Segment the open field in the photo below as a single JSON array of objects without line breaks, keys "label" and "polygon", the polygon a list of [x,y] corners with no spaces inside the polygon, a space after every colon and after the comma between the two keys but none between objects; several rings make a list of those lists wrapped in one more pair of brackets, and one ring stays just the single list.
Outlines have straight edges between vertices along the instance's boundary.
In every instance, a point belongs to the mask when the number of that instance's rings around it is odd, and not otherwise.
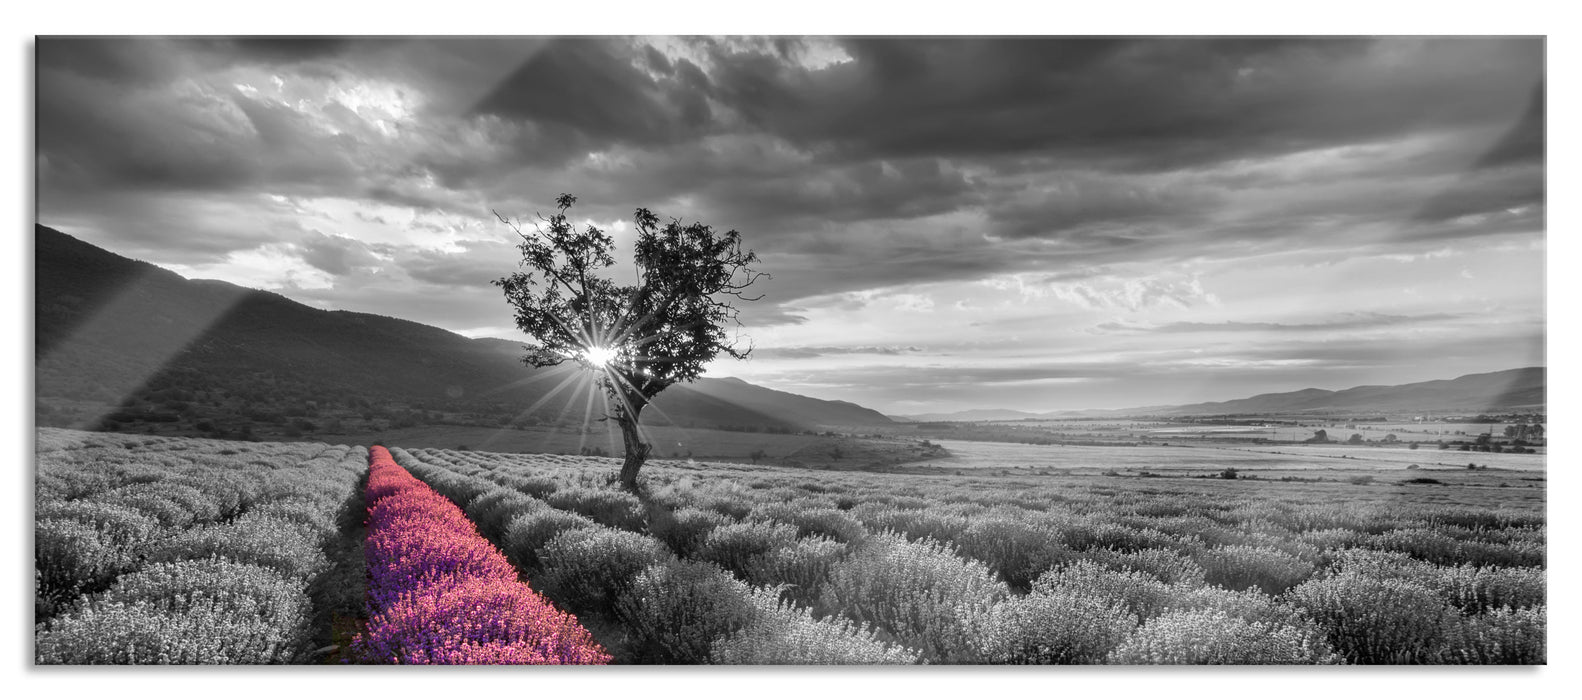
[{"label": "open field", "polygon": [[1119,446],[1041,445],[943,439],[936,441],[950,453],[950,457],[907,463],[901,468],[930,467],[945,469],[993,469],[1072,470],[1094,472],[1109,470],[1140,470],[1159,471],[1236,469],[1280,473],[1319,470],[1363,471],[1400,471],[1414,464],[1424,469],[1465,469],[1468,462],[1494,469],[1543,472],[1546,455],[1478,453],[1422,448],[1333,445],[1305,445],[1251,446],[1207,443]]},{"label": "open field", "polygon": [[[758,461],[766,464],[827,469],[880,469],[939,453],[921,446],[919,438],[873,437],[745,432],[705,429],[644,426],[643,431],[654,446],[653,458],[751,462],[758,452]],[[339,435],[326,438],[360,444],[382,444],[441,449],[464,449],[506,453],[584,455],[598,449],[605,455],[621,454],[620,433],[603,423],[595,423],[585,432],[545,427],[523,429],[441,425],[391,429],[375,432]]]},{"label": "open field", "polygon": [[[657,459],[645,466],[636,496],[611,486],[618,458],[391,446],[394,463],[455,505],[517,574],[558,609],[572,613],[616,663],[1260,663],[1544,663],[1546,658],[1545,483],[1540,462],[1518,471],[1386,467],[1347,460],[1333,470],[1310,463],[1325,456],[1270,454],[1223,448],[1069,448],[971,443],[952,454],[893,471],[833,471],[698,460]],[[364,629],[346,596],[361,596],[360,532],[347,515],[362,504],[355,482],[366,472],[366,450],[306,443],[241,443],[40,429],[37,496],[39,660],[45,663],[301,663],[348,657],[319,643],[350,640]],[[406,618],[400,634],[386,634],[381,658],[459,659]],[[1017,464],[1030,450],[1084,456],[1063,467]],[[475,594],[439,580],[418,576],[439,602]],[[426,548],[422,527],[396,538]],[[241,623],[177,623],[240,616]],[[450,613],[422,612],[442,626]],[[937,463],[961,461],[961,476]]]},{"label": "open field", "polygon": [[1401,442],[1425,442],[1471,440],[1484,432],[1500,437],[1511,423],[1502,422],[1474,423],[1447,423],[1428,421],[1355,422],[1315,417],[1288,417],[1271,416],[1267,421],[1249,420],[1244,424],[1218,423],[1211,421],[1123,420],[1116,419],[993,421],[954,424],[963,432],[993,429],[1028,435],[1045,435],[1070,439],[1122,441],[1217,438],[1262,439],[1272,442],[1297,442],[1310,439],[1316,430],[1325,430],[1331,440],[1344,442],[1353,434],[1360,434],[1365,441],[1382,441],[1392,434]]}]

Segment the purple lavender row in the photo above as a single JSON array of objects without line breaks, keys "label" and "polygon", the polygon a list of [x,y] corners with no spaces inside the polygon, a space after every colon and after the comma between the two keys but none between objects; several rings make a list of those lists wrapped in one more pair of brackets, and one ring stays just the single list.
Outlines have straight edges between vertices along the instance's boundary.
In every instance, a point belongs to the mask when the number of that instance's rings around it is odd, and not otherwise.
[{"label": "purple lavender row", "polygon": [[370,577],[368,594],[370,618],[366,632],[357,636],[352,647],[359,657],[371,663],[424,664],[605,664],[612,658],[571,615],[557,609],[518,578],[515,570],[500,552],[481,535],[460,509],[399,466],[384,447],[370,448],[370,473],[366,494],[368,513],[365,553]]}]

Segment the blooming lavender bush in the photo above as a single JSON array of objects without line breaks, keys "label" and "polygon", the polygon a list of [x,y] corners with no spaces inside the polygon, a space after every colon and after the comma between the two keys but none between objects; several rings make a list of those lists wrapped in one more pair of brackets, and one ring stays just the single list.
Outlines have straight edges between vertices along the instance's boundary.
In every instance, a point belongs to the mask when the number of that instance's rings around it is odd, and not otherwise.
[{"label": "blooming lavender bush", "polygon": [[750,587],[714,564],[700,561],[668,561],[650,566],[634,577],[629,587],[621,593],[616,606],[616,614],[626,625],[639,651],[639,661],[661,663],[707,663],[714,643],[745,626],[755,616]]},{"label": "blooming lavender bush", "polygon": [[1218,610],[1196,610],[1166,613],[1146,623],[1110,654],[1108,662],[1119,664],[1246,664],[1275,665],[1336,663],[1338,659],[1320,633],[1307,627],[1245,620]]},{"label": "blooming lavender bush", "polygon": [[974,641],[975,627],[983,623],[994,603],[1010,595],[1008,588],[981,563],[956,556],[948,547],[928,539],[910,543],[892,532],[871,537],[862,547],[832,569],[820,600],[821,609],[838,611],[859,622],[871,623],[893,634],[905,644],[919,648],[930,662],[969,663],[979,661],[979,651]]},{"label": "blooming lavender bush", "polygon": [[1060,592],[1076,592],[1121,605],[1140,618],[1146,620],[1157,615],[1170,607],[1177,589],[1150,575],[1136,571],[1117,571],[1090,561],[1082,560],[1058,567],[1042,575],[1032,585],[1033,594],[1054,594]]},{"label": "blooming lavender bush", "polygon": [[657,540],[625,531],[596,525],[590,528],[568,530],[548,542],[539,554],[542,568],[536,580],[545,593],[575,612],[611,613],[618,597],[638,573],[651,565],[671,560],[673,556]]},{"label": "blooming lavender bush", "polygon": [[233,601],[199,597],[176,606],[152,602],[109,602],[91,605],[82,611],[61,616],[36,637],[35,662],[41,664],[258,664],[291,662],[296,651],[291,633],[257,612],[240,609]]},{"label": "blooming lavender bush", "polygon": [[526,512],[515,515],[508,523],[503,538],[503,548],[522,566],[533,569],[539,565],[541,551],[548,542],[566,531],[597,527],[596,523],[580,515],[559,510],[540,502],[541,506],[530,507]]},{"label": "blooming lavender bush", "polygon": [[715,563],[742,577],[749,577],[754,564],[762,557],[771,551],[789,546],[796,540],[798,530],[792,525],[767,521],[751,520],[746,522],[724,524],[713,528],[707,535],[697,553],[698,558]]},{"label": "blooming lavender bush", "polygon": [[645,533],[647,529],[646,511],[640,500],[628,493],[607,489],[583,487],[559,489],[544,499],[556,508],[577,513],[605,526],[637,533]]},{"label": "blooming lavender bush", "polygon": [[1297,586],[1288,593],[1288,599],[1311,618],[1326,633],[1333,648],[1351,664],[1407,664],[1442,663],[1450,635],[1460,620],[1457,612],[1430,590],[1419,585],[1398,579],[1378,579],[1356,573],[1343,574],[1312,580]]},{"label": "blooming lavender bush", "polygon": [[734,522],[730,517],[714,511],[691,507],[683,507],[671,513],[668,518],[661,518],[656,524],[653,534],[664,543],[679,557],[690,557],[704,542],[709,533],[721,526]]},{"label": "blooming lavender bush", "polygon": [[1058,589],[1002,600],[990,610],[984,625],[976,633],[984,662],[1003,664],[1085,664],[1102,663],[1108,653],[1121,643],[1138,624],[1137,617],[1118,602],[1063,589]]},{"label": "blooming lavender bush", "polygon": [[752,591],[750,602],[755,610],[751,622],[737,632],[715,642],[710,659],[719,664],[787,665],[899,665],[921,663],[920,651],[879,639],[874,630],[837,615],[815,619],[807,609],[781,600],[771,588]]},{"label": "blooming lavender bush", "polygon": [[1311,563],[1272,548],[1243,545],[1228,545],[1205,550],[1195,557],[1204,570],[1206,582],[1235,590],[1258,588],[1269,594],[1277,594],[1307,579],[1315,569]]},{"label": "blooming lavender bush", "polygon": [[516,578],[516,572],[501,553],[481,537],[459,508],[397,465],[382,447],[370,449],[370,473],[367,494],[369,509],[367,551],[370,618],[367,629],[353,641],[354,654],[369,662],[436,664],[573,664],[606,663],[610,657],[570,615],[558,610]]}]

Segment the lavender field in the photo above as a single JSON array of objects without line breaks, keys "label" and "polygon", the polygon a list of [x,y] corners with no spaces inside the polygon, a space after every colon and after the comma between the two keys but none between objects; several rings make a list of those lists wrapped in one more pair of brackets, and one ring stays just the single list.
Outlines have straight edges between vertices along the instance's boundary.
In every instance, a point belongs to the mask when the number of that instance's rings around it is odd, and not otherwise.
[{"label": "lavender field", "polygon": [[[304,443],[244,443],[40,430],[36,542],[37,663],[357,663],[513,660],[707,664],[1545,664],[1546,542],[1541,481],[1514,498],[1510,487],[1406,482],[1410,471],[1371,481],[1143,477],[1095,467],[1079,472],[987,469],[955,474],[824,472],[735,464],[656,460],[635,495],[609,484],[613,458],[390,448],[386,467],[435,500],[436,516],[370,480],[367,504],[361,491],[371,458],[364,448]],[[467,632],[483,619],[443,612],[464,600],[501,600],[501,594],[540,602],[490,632]],[[393,561],[428,561],[383,575]],[[519,651],[485,651],[508,637]]]}]

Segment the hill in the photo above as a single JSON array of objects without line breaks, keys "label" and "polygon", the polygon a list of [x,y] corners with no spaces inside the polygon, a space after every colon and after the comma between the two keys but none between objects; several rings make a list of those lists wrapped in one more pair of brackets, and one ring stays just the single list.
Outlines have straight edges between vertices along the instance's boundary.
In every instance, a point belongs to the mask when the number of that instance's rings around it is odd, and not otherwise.
[{"label": "hill", "polygon": [[1365,385],[1339,391],[1309,388],[1288,392],[1262,394],[1243,399],[1170,406],[1153,406],[1124,409],[1069,410],[1040,413],[1003,409],[983,409],[895,417],[899,420],[923,422],[1011,421],[1033,419],[1115,418],[1133,416],[1156,416],[1261,415],[1343,412],[1363,413],[1442,412],[1488,413],[1492,412],[1544,410],[1546,400],[1546,371],[1544,367],[1529,367],[1393,386]]},{"label": "hill", "polygon": [[1263,414],[1335,411],[1371,412],[1425,411],[1452,411],[1485,412],[1516,409],[1543,409],[1546,399],[1546,368],[1529,367],[1488,373],[1465,375],[1451,380],[1438,380],[1390,386],[1368,385],[1337,391],[1310,388],[1291,392],[1264,394],[1232,401],[1203,403],[1149,410],[1154,414],[1177,415]]},{"label": "hill", "polygon": [[[168,270],[109,252],[45,226],[35,225],[35,384],[39,425],[123,428],[152,424],[190,425],[198,433],[237,436],[260,430],[293,432],[358,422],[395,425],[452,421],[495,424],[582,424],[587,414],[601,415],[600,400],[571,366],[539,370],[521,364],[521,344],[497,339],[475,339],[411,321],[364,313],[316,309],[276,294],[211,280],[190,280]],[[647,424],[779,431],[890,424],[881,414],[846,402],[828,401],[757,387],[737,379],[706,379],[668,389],[643,416]]]},{"label": "hill", "polygon": [[974,409],[948,413],[935,413],[900,416],[895,418],[916,422],[960,422],[983,421],[1012,421],[1045,417],[1049,414],[1044,414],[1006,409]]}]

